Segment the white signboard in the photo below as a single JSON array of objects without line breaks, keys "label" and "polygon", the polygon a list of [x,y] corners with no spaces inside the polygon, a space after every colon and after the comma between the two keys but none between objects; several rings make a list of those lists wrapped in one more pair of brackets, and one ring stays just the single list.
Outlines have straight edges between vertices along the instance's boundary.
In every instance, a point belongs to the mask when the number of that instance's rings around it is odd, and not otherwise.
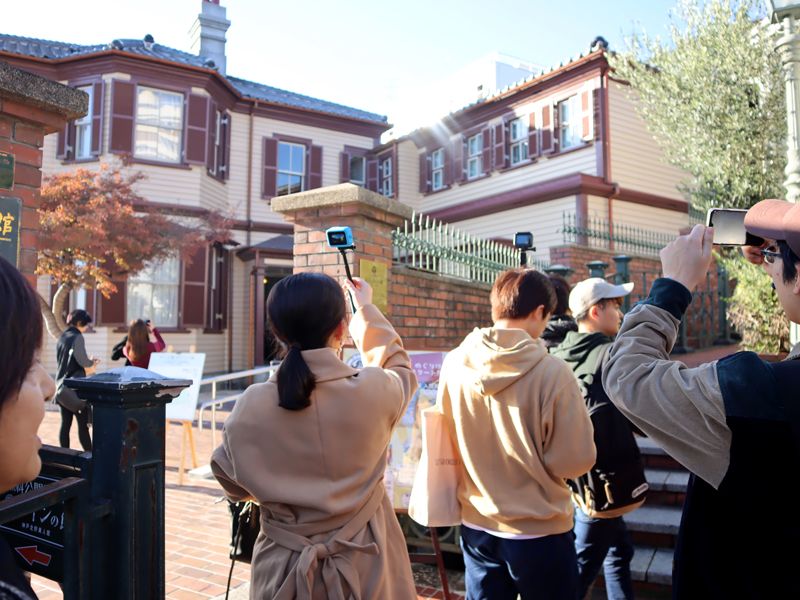
[{"label": "white signboard", "polygon": [[151,353],[148,370],[167,377],[193,381],[193,385],[183,390],[179,396],[166,405],[166,418],[170,420],[179,420],[194,421],[195,414],[206,355],[202,353]]}]

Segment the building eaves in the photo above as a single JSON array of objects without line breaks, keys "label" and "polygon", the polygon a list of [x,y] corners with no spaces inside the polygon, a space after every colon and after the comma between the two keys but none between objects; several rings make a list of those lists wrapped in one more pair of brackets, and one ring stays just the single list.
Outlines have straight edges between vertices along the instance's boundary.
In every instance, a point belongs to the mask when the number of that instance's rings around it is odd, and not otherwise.
[{"label": "building eaves", "polygon": [[388,123],[388,118],[384,116],[288,91],[235,77],[227,76],[228,81],[245,97],[272,103],[341,116],[356,119],[384,124]]}]

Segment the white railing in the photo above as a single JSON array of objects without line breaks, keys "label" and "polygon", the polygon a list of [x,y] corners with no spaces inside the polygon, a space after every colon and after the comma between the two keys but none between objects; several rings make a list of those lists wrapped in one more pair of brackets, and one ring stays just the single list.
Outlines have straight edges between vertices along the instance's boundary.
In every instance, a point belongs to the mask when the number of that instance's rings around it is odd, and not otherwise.
[{"label": "white railing", "polygon": [[269,373],[274,371],[278,368],[277,364],[272,366],[260,367],[255,369],[216,376],[201,380],[200,386],[207,385],[212,385],[212,399],[201,404],[199,409],[198,430],[202,430],[203,426],[203,413],[206,408],[210,406],[212,414],[211,420],[212,440],[212,448],[216,449],[216,406],[224,403],[238,400],[244,392],[239,393],[217,398],[217,383],[227,381]]}]

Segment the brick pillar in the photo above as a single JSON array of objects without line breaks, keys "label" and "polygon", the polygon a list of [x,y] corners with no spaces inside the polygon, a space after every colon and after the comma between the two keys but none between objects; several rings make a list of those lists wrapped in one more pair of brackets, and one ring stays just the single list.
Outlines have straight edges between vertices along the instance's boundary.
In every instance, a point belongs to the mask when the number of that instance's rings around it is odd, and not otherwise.
[{"label": "brick pillar", "polygon": [[[36,277],[39,218],[37,210],[41,203],[40,191],[43,141],[45,135],[64,130],[68,123],[86,115],[88,111],[88,94],[0,62],[0,214],[0,226],[4,223],[2,219],[11,216],[10,226],[0,227],[0,254],[13,262],[17,259],[17,239],[19,243],[18,267],[32,286],[36,289]],[[13,163],[13,180],[8,186],[1,177],[10,167]]]},{"label": "brick pillar", "polygon": [[271,207],[273,211],[283,214],[284,220],[294,223],[294,273],[312,271],[325,273],[343,281],[346,277],[344,265],[339,251],[328,247],[325,232],[328,228],[336,226],[349,226],[352,231],[356,248],[348,253],[352,276],[359,276],[359,263],[362,258],[386,264],[391,269],[392,256],[391,232],[412,215],[412,209],[401,203],[352,184],[347,183],[272,199]]}]

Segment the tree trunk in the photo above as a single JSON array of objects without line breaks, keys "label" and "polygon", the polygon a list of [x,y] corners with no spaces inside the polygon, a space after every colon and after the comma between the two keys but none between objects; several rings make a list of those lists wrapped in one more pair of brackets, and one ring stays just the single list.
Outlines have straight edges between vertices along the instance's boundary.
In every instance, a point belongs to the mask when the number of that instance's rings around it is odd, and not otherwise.
[{"label": "tree trunk", "polygon": [[51,308],[40,294],[38,294],[41,308],[47,330],[53,339],[58,340],[63,330],[59,328],[59,326],[55,316]]},{"label": "tree trunk", "polygon": [[53,304],[52,311],[59,328],[60,328],[62,332],[68,327],[63,317],[63,308],[69,294],[73,288],[72,284],[62,282],[53,298]]}]

